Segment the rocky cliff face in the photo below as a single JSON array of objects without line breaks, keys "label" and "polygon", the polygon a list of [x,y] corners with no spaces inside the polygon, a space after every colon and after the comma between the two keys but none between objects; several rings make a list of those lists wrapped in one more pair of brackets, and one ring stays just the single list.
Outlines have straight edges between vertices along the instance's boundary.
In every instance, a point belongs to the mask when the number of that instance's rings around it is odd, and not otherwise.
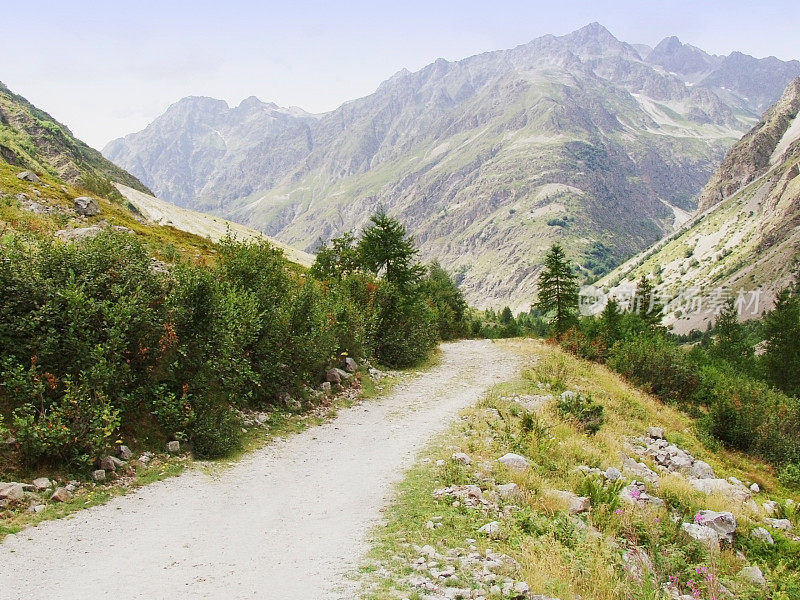
[{"label": "rocky cliff face", "polygon": [[[703,328],[716,318],[712,301],[731,297],[744,299],[742,316],[746,318],[758,317],[762,311],[769,308],[775,293],[796,277],[800,256],[800,77],[791,82],[777,103],[766,112],[763,119],[734,146],[703,192],[701,213],[674,234],[622,265],[599,283],[604,287],[616,289],[636,281],[643,275],[655,276],[669,303],[665,320],[679,332]],[[698,288],[705,310],[699,302],[694,310],[687,310],[680,297],[691,288]],[[758,306],[750,306],[750,302],[757,298]]]},{"label": "rocky cliff face", "polygon": [[24,98],[12,92],[0,82],[0,161],[41,173],[47,173],[73,185],[77,185],[100,194],[117,193],[110,181],[117,181],[143,192],[150,192],[139,180],[103,157],[100,153],[74,137],[69,129],[48,114],[32,105]]},{"label": "rocky cliff face", "polygon": [[687,84],[688,78],[649,60],[665,62],[666,54],[694,70],[725,61],[687,47],[655,50],[643,61],[639,50],[618,40],[597,23],[563,37],[545,36],[511,50],[486,53],[455,62],[440,59],[417,72],[400,71],[372,94],[317,117],[261,104],[255,114],[208,99],[189,99],[179,102],[143,131],[112,143],[104,151],[108,157],[131,170],[168,200],[232,217],[308,250],[320,241],[361,226],[372,211],[382,206],[407,223],[421,246],[424,258],[437,257],[458,276],[474,304],[526,306],[533,297],[540,256],[553,241],[565,241],[580,263],[594,241],[602,241],[616,260],[642,249],[669,232],[674,222],[696,206],[694,199],[729,147],[756,121],[756,113],[735,90],[720,96],[713,87]]}]

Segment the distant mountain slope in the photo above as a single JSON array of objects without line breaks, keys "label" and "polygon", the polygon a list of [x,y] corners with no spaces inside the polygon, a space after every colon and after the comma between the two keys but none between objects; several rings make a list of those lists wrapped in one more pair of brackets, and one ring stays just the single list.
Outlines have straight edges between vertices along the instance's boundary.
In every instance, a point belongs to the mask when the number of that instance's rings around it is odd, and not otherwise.
[{"label": "distant mountain slope", "polygon": [[12,92],[0,82],[0,160],[12,165],[55,176],[70,184],[75,184],[99,194],[113,194],[117,192],[110,183],[115,180],[143,192],[150,192],[138,179],[103,157],[100,153],[74,137],[68,128],[54,119],[48,114],[32,105],[24,98]]},{"label": "distant mountain slope", "polygon": [[766,112],[764,117],[731,151],[705,190],[702,199],[705,210],[673,235],[625,263],[599,282],[602,287],[619,289],[636,281],[643,275],[655,275],[670,299],[679,301],[670,308],[665,322],[673,325],[678,333],[703,328],[716,317],[708,311],[688,311],[675,295],[692,287],[703,289],[708,309],[714,296],[738,298],[740,290],[749,302],[756,297],[750,293],[761,288],[760,305],[755,314],[745,311],[746,316],[752,317],[769,308],[776,292],[797,276],[800,265],[800,77],[790,83],[780,100]]},{"label": "distant mountain slope", "polygon": [[609,264],[652,244],[696,206],[695,198],[729,148],[761,114],[733,89],[721,95],[640,57],[653,54],[620,41],[596,23],[563,37],[546,36],[510,50],[490,52],[455,62],[440,59],[417,72],[399,71],[372,94],[317,117],[247,100],[258,116],[242,120],[246,107],[230,108],[211,99],[186,99],[174,105],[145,130],[109,144],[103,151],[110,159],[131,170],[166,199],[237,220],[304,249],[313,249],[319,241],[363,225],[370,213],[381,206],[407,223],[421,246],[423,258],[436,257],[459,277],[470,301],[480,306],[508,303],[524,307],[532,300],[541,255],[554,240],[564,241],[582,264],[598,246]]},{"label": "distant mountain slope", "polygon": [[246,227],[240,224],[231,222],[221,218],[180,207],[121,184],[115,184],[118,190],[148,221],[162,225],[168,226],[206,238],[216,242],[230,235],[237,240],[245,241],[255,239],[265,239],[282,250],[289,261],[309,268],[315,260],[313,256],[270,238],[259,232]]}]

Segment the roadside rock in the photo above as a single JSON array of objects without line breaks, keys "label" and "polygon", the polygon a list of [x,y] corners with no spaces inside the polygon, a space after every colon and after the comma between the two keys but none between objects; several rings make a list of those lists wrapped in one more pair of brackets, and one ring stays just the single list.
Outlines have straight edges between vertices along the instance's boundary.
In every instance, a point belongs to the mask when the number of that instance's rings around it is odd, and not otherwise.
[{"label": "roadside rock", "polygon": [[51,501],[56,502],[66,502],[72,498],[72,494],[62,487],[55,490],[50,499]]},{"label": "roadside rock", "polygon": [[344,370],[350,373],[355,373],[358,368],[356,361],[350,357],[346,357],[343,362],[344,364]]},{"label": "roadside rock", "polygon": [[24,484],[12,482],[8,483],[0,483],[0,499],[5,499],[14,502],[22,501],[24,498],[24,494],[25,488]]},{"label": "roadside rock", "polygon": [[465,453],[461,452],[457,452],[452,454],[451,458],[455,461],[465,465],[469,465],[472,463],[472,459]]},{"label": "roadside rock", "polygon": [[770,545],[774,544],[774,540],[770,533],[765,528],[761,527],[757,527],[751,531],[751,537],[757,540],[765,542]]},{"label": "roadside rock", "polygon": [[106,471],[103,469],[99,469],[94,471],[93,471],[91,476],[94,481],[100,482],[105,480],[106,478]]},{"label": "roadside rock", "polygon": [[167,452],[172,453],[176,453],[180,451],[180,442],[176,440],[174,440],[167,443]]},{"label": "roadside rock", "polygon": [[49,489],[53,485],[49,479],[45,477],[36,478],[32,483],[36,491],[39,492]]},{"label": "roadside rock", "polygon": [[119,458],[123,461],[130,461],[133,455],[129,447],[125,445],[120,445],[118,452]]},{"label": "roadside rock", "polygon": [[74,199],[73,204],[75,210],[79,215],[86,216],[95,216],[101,213],[97,201],[93,198],[86,196],[82,196]]},{"label": "roadside rock", "polygon": [[498,462],[511,469],[516,470],[525,470],[530,467],[528,460],[523,456],[513,453],[508,453],[498,459]]}]

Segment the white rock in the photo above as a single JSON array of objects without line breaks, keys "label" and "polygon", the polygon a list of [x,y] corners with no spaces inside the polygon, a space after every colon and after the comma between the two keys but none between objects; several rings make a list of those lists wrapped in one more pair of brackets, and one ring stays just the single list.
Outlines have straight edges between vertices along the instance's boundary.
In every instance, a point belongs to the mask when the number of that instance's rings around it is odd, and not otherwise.
[{"label": "white rock", "polygon": [[618,468],[614,467],[610,467],[604,472],[604,477],[610,481],[616,481],[622,478],[622,474]]},{"label": "white rock", "polygon": [[520,495],[520,489],[517,484],[512,482],[512,483],[505,484],[497,486],[497,491],[499,495],[502,499],[508,499],[516,497]]},{"label": "white rock", "polygon": [[499,521],[493,521],[484,525],[478,529],[478,532],[483,533],[491,537],[495,536],[499,534],[501,529]]},{"label": "white rock", "polygon": [[741,502],[747,502],[750,498],[750,493],[748,489],[743,486],[737,486],[724,479],[716,478],[714,479],[694,479],[690,480],[690,485],[695,489],[706,494],[719,493]]},{"label": "white rock", "polygon": [[767,501],[762,504],[762,506],[766,514],[770,515],[774,515],[778,508],[778,503],[775,501]]},{"label": "white rock", "polygon": [[765,587],[767,586],[767,582],[760,568],[756,566],[749,566],[744,568],[739,572],[739,576],[758,586]]},{"label": "white rock", "polygon": [[716,477],[712,467],[707,463],[701,460],[695,460],[689,472],[690,477],[697,479],[715,479]]},{"label": "white rock", "polygon": [[43,491],[49,489],[53,485],[50,480],[46,477],[41,477],[36,479],[32,482],[34,487],[36,491]]},{"label": "white rock", "polygon": [[439,459],[435,463],[437,467],[441,467],[445,465],[445,461],[443,459]]},{"label": "white rock", "polygon": [[99,469],[92,472],[92,479],[95,481],[99,481],[97,482],[104,481],[106,478],[106,471],[103,469]]},{"label": "white rock", "polygon": [[764,521],[772,527],[776,529],[787,531],[791,531],[793,527],[792,523],[787,519],[778,519],[768,518]]},{"label": "white rock", "polygon": [[691,538],[703,542],[711,548],[715,548],[719,546],[719,535],[714,529],[693,523],[683,523],[681,527]]},{"label": "white rock", "polygon": [[513,589],[514,592],[521,595],[525,595],[529,593],[531,587],[526,583],[528,582],[520,581],[514,584]]},{"label": "white rock", "polygon": [[729,512],[717,512],[709,510],[702,510],[695,517],[695,522],[701,525],[712,529],[716,531],[720,539],[732,543],[736,527],[736,520],[734,515]]},{"label": "white rock", "polygon": [[773,538],[769,532],[765,528],[761,527],[757,527],[751,531],[751,537],[758,540],[765,542],[768,544],[774,544]]},{"label": "white rock", "polygon": [[465,465],[469,465],[472,463],[472,459],[465,453],[461,452],[457,452],[452,454],[451,458],[455,461],[461,463]]},{"label": "white rock", "polygon": [[663,428],[655,427],[649,427],[647,431],[648,437],[652,439],[665,439],[665,433]]},{"label": "white rock", "polygon": [[180,443],[181,442],[174,440],[167,443],[167,451],[170,453],[176,453],[180,451]]},{"label": "white rock", "polygon": [[760,486],[756,483],[752,483],[749,488],[752,492],[756,494],[760,493]]},{"label": "white rock", "polygon": [[559,499],[568,509],[570,514],[578,514],[588,512],[591,507],[590,499],[586,497],[580,497],[573,493],[568,491],[556,490],[552,490],[551,494]]},{"label": "white rock", "polygon": [[529,466],[529,461],[524,457],[514,453],[508,453],[498,459],[500,463],[509,468],[516,470],[526,470]]}]

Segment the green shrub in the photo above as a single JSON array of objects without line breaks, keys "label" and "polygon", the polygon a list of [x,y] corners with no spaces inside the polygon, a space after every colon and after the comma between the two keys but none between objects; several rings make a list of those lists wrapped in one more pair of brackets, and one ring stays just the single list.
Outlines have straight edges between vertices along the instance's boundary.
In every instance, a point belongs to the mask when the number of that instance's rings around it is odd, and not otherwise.
[{"label": "green shrub", "polygon": [[236,415],[229,407],[219,402],[209,401],[207,405],[199,405],[196,410],[196,416],[193,423],[190,438],[194,454],[200,458],[212,459],[226,456],[241,447],[241,425]]},{"label": "green shrub", "polygon": [[788,488],[796,489],[800,489],[800,464],[796,463],[788,463],[780,469],[778,477],[780,482]]},{"label": "green shrub", "polygon": [[401,368],[411,366],[424,360],[435,346],[437,341],[435,318],[432,310],[420,295],[409,296],[402,293],[399,287],[386,282],[379,288],[376,300],[378,312],[376,330],[376,358],[382,363],[391,367]]},{"label": "green shrub", "polygon": [[605,420],[604,407],[593,400],[591,396],[585,397],[582,395],[574,392],[566,391],[561,394],[556,404],[557,409],[562,416],[576,420],[588,433],[593,434],[598,432]]}]

